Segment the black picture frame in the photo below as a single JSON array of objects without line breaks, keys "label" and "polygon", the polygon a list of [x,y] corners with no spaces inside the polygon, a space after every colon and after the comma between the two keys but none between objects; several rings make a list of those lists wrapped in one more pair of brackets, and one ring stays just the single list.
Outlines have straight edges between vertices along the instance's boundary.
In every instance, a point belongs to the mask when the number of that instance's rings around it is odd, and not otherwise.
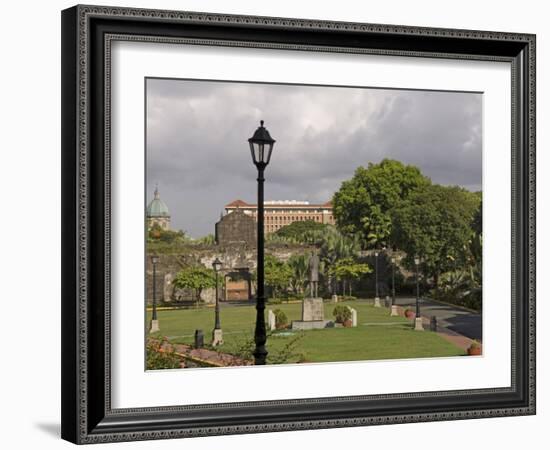
[{"label": "black picture frame", "polygon": [[[353,426],[535,414],[535,35],[523,34],[280,18],[227,15],[79,5],[62,11],[62,438],[78,444],[90,443]],[[110,398],[110,211],[109,82],[110,42],[117,39],[174,42],[182,39],[202,44],[304,50],[498,61],[508,61],[512,68],[512,174],[512,343],[511,387],[501,388],[358,396],[112,410]]]}]

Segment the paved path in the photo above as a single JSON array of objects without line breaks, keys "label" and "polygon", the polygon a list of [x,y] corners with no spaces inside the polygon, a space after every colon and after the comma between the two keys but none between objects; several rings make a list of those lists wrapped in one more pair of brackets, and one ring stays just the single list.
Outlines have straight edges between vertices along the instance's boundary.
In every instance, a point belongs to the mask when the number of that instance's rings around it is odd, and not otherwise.
[{"label": "paved path", "polygon": [[[438,328],[445,328],[459,334],[478,341],[482,342],[482,325],[481,314],[472,312],[457,306],[442,303],[426,299],[420,299],[420,310],[421,316],[428,318],[435,315],[437,319]],[[414,310],[415,302],[415,298],[396,298],[395,303],[400,306],[409,308]]]}]

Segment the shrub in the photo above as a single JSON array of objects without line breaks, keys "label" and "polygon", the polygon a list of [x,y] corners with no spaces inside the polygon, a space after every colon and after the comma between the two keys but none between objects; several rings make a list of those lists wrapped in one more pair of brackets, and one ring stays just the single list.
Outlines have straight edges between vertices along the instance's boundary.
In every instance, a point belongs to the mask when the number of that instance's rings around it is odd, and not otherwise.
[{"label": "shrub", "polygon": [[470,347],[473,348],[478,348],[482,345],[476,340],[473,340],[471,343]]},{"label": "shrub", "polygon": [[[305,358],[302,353],[298,351],[300,342],[304,337],[304,333],[300,333],[288,340],[282,348],[270,348],[267,358],[267,364],[281,364],[299,362]],[[250,335],[244,334],[240,337],[236,337],[235,341],[224,348],[224,352],[232,354],[246,360],[252,361],[254,358],[253,353],[255,349],[255,344],[254,337]],[[270,331],[267,334],[268,340],[273,335]]]},{"label": "shrub", "polygon": [[280,309],[275,309],[273,312],[275,316],[275,325],[277,329],[281,329],[286,327],[288,324],[288,319],[285,313]]},{"label": "shrub", "polygon": [[333,313],[336,322],[338,323],[342,323],[342,324],[347,320],[351,320],[352,316],[352,313],[350,309],[346,306],[342,305],[339,305],[334,308]]},{"label": "shrub", "polygon": [[147,343],[146,354],[147,361],[146,362],[146,369],[149,370],[168,369],[181,368],[181,360],[175,353],[173,349],[163,349],[162,346],[168,340],[164,337],[162,340],[148,339]]}]

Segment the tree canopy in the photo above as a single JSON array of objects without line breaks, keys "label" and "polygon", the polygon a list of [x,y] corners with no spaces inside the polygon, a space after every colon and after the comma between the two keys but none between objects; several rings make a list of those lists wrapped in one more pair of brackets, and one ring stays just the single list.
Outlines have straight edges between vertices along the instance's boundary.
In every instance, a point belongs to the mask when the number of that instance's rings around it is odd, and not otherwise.
[{"label": "tree canopy", "polygon": [[154,223],[148,232],[147,237],[149,242],[162,242],[171,244],[176,243],[186,243],[189,239],[184,231],[180,230],[167,230],[162,228],[158,223]]},{"label": "tree canopy", "polygon": [[293,272],[290,266],[286,263],[277,259],[277,258],[272,255],[266,254],[264,262],[264,277],[265,285],[271,287],[274,297],[278,291],[287,289],[290,284]]},{"label": "tree canopy", "polygon": [[318,237],[327,227],[327,225],[311,220],[304,221],[295,221],[288,225],[282,227],[274,233],[278,236],[300,243],[309,243],[307,244],[315,243]]},{"label": "tree canopy", "polygon": [[365,245],[371,247],[386,245],[392,230],[391,210],[416,190],[431,184],[430,179],[423,175],[417,167],[410,165],[405,165],[397,160],[385,159],[378,164],[369,163],[367,168],[361,166],[357,168],[352,179],[343,182],[340,188],[333,196],[333,211],[338,228],[346,234],[360,234]]},{"label": "tree canopy", "polygon": [[413,192],[392,211],[392,241],[401,249],[406,251],[409,265],[413,264],[411,259],[416,255],[421,258],[424,271],[428,276],[433,276],[436,284],[439,274],[465,264],[466,253],[472,234],[472,223],[480,202],[480,196],[457,186],[428,185]]},{"label": "tree canopy", "polygon": [[350,280],[359,279],[362,275],[367,274],[372,272],[372,268],[368,264],[364,263],[360,263],[351,257],[340,259],[334,266],[332,266],[329,270],[330,273],[335,276],[336,280]]},{"label": "tree canopy", "polygon": [[215,287],[215,273],[213,269],[205,267],[201,265],[193,266],[186,267],[178,272],[173,282],[174,286],[179,289],[192,289],[196,290],[198,299],[203,289]]}]

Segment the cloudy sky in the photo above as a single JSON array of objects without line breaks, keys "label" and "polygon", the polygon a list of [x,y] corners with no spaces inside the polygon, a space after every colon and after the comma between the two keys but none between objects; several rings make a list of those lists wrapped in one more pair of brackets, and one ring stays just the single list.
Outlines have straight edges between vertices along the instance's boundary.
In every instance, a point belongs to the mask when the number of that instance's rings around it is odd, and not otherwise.
[{"label": "cloudy sky", "polygon": [[238,198],[251,203],[256,203],[256,170],[252,163],[247,140],[259,125],[261,118],[276,142],[270,164],[266,170],[265,200],[307,200],[311,202],[327,202],[345,179],[351,178],[357,166],[390,158],[418,166],[433,182],[449,185],[459,185],[471,190],[481,190],[482,162],[482,95],[478,93],[435,92],[362,88],[239,83],[182,80],[148,79],[146,92],[147,148],[147,202],[151,201],[156,183],[171,212],[173,229],[184,229],[194,238],[214,232],[214,225],[227,203]]}]

